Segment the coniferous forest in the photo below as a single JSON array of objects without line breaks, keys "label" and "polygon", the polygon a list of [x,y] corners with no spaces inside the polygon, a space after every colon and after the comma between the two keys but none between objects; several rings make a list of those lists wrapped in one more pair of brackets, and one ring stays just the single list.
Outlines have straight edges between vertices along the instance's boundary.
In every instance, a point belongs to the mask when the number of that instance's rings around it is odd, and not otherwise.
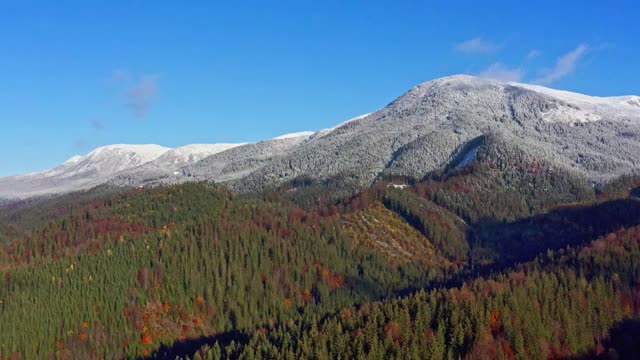
[{"label": "coniferous forest", "polygon": [[333,183],[298,180],[276,189],[257,193],[236,193],[214,183],[194,183],[124,191],[107,187],[3,208],[0,214],[0,359],[115,359],[138,358],[231,359],[530,359],[631,358],[639,354],[640,294],[640,178],[626,177],[594,190],[564,179],[565,192],[543,190],[560,185],[554,173],[546,173],[533,188],[524,186],[526,173],[515,182],[494,180],[495,170],[478,163],[444,176],[421,179],[384,179],[372,187],[344,196],[334,196]]},{"label": "coniferous forest", "polygon": [[0,1],[0,360],[586,360],[640,359],[640,1],[506,1],[492,2],[418,1]]}]

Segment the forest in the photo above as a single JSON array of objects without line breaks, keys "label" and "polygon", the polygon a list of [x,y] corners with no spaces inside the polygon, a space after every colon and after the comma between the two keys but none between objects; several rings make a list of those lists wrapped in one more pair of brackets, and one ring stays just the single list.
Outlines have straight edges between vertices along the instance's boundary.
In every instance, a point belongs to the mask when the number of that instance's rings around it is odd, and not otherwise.
[{"label": "forest", "polygon": [[[529,183],[489,181],[495,169],[481,163],[438,178],[385,181],[347,196],[331,196],[333,182],[317,183],[301,179],[279,188],[257,193],[237,193],[214,183],[197,183],[126,190],[103,188],[2,208],[0,216],[0,359],[125,359],[129,358],[240,359],[426,359],[518,359],[627,358],[640,352],[638,343],[627,338],[639,339],[640,285],[640,177],[625,177],[593,191],[559,179],[550,171],[531,187]],[[560,183],[568,189],[564,194],[543,191]],[[526,170],[538,174],[543,170],[534,167]]]}]

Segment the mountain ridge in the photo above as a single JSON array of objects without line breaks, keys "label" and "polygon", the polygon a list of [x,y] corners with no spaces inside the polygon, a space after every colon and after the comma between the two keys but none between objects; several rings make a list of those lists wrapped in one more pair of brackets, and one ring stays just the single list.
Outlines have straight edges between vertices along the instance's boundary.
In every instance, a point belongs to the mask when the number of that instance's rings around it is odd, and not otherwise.
[{"label": "mountain ridge", "polygon": [[[0,178],[0,198],[19,198],[72,191],[107,183],[127,187],[191,181],[209,181],[224,182],[238,191],[251,191],[277,186],[302,176],[324,179],[342,176],[352,189],[370,185],[381,176],[405,176],[420,178],[432,172],[448,168],[459,150],[475,138],[496,131],[500,132],[507,143],[516,143],[530,152],[598,184],[640,169],[640,96],[595,97],[528,84],[511,83],[465,75],[453,75],[418,84],[379,110],[350,119],[333,127],[313,132],[292,133],[250,144],[216,144],[190,145],[174,149],[153,145],[136,149],[136,145],[113,145],[96,149],[83,158],[73,157],[63,164],[43,172]],[[123,147],[110,157],[116,164],[103,168],[111,171],[93,171],[90,163],[84,171],[85,177],[68,176],[68,167],[78,168],[90,154]],[[55,180],[53,186],[37,176]],[[24,182],[25,176],[31,176],[25,184],[16,185],[17,180]],[[71,177],[75,182],[64,183]],[[473,161],[473,155],[464,162]]]}]

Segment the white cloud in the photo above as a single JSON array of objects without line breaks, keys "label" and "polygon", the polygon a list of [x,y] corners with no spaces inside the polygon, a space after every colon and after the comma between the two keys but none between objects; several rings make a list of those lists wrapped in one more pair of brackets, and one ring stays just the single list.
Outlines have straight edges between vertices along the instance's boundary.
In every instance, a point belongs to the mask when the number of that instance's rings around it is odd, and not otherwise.
[{"label": "white cloud", "polygon": [[489,53],[497,51],[500,47],[498,45],[490,41],[484,39],[480,37],[474,37],[476,38],[469,39],[455,45],[454,48],[455,50],[466,53]]},{"label": "white cloud", "polygon": [[494,63],[482,72],[478,74],[478,76],[497,80],[505,82],[515,82],[519,81],[523,78],[524,72],[519,68],[509,68],[501,63]]},{"label": "white cloud", "polygon": [[105,124],[100,120],[98,119],[94,119],[90,121],[93,128],[97,130],[101,130],[105,128]]},{"label": "white cloud", "polygon": [[526,57],[529,60],[533,59],[541,55],[542,53],[543,52],[537,49],[534,49],[530,51],[529,52]]},{"label": "white cloud", "polygon": [[550,84],[571,73],[574,71],[578,63],[590,48],[585,44],[581,44],[573,50],[558,58],[554,67],[545,71],[544,70],[544,75],[534,80],[534,83],[546,85]]},{"label": "white cloud", "polygon": [[81,138],[82,139],[78,139],[74,142],[73,146],[75,149],[84,150],[88,148],[88,144],[86,140]]},{"label": "white cloud", "polygon": [[158,75],[150,75],[148,76],[144,76],[136,83],[131,86],[127,94],[129,102],[129,105],[135,117],[142,118],[147,114],[151,101],[154,99],[158,89]]},{"label": "white cloud", "polygon": [[114,83],[119,84],[125,84],[131,81],[131,76],[129,72],[125,70],[119,69],[115,69],[117,70],[112,71],[111,79]]},{"label": "white cloud", "polygon": [[[151,103],[154,99],[158,91],[158,75],[144,75],[137,79],[134,75],[125,70],[113,70],[111,77],[112,82],[115,83],[119,90],[123,92],[127,99],[127,105],[135,117],[141,118],[145,117],[148,112]],[[99,128],[99,127],[94,124],[94,127]]]}]

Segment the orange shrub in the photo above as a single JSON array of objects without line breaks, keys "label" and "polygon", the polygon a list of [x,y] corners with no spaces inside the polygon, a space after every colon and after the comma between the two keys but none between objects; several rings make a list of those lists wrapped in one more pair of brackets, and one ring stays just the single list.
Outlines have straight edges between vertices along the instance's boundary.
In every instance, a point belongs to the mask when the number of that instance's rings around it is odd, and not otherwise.
[{"label": "orange shrub", "polygon": [[400,327],[398,323],[394,321],[393,321],[386,323],[384,326],[384,333],[386,337],[396,342],[400,339],[401,334],[400,329]]},{"label": "orange shrub", "polygon": [[150,335],[147,333],[143,333],[141,336],[141,342],[143,345],[147,345],[151,344],[153,340],[152,339],[151,335]]},{"label": "orange shrub", "polygon": [[502,330],[502,322],[499,310],[495,309],[490,312],[490,324],[491,330],[494,336],[498,335]]}]

